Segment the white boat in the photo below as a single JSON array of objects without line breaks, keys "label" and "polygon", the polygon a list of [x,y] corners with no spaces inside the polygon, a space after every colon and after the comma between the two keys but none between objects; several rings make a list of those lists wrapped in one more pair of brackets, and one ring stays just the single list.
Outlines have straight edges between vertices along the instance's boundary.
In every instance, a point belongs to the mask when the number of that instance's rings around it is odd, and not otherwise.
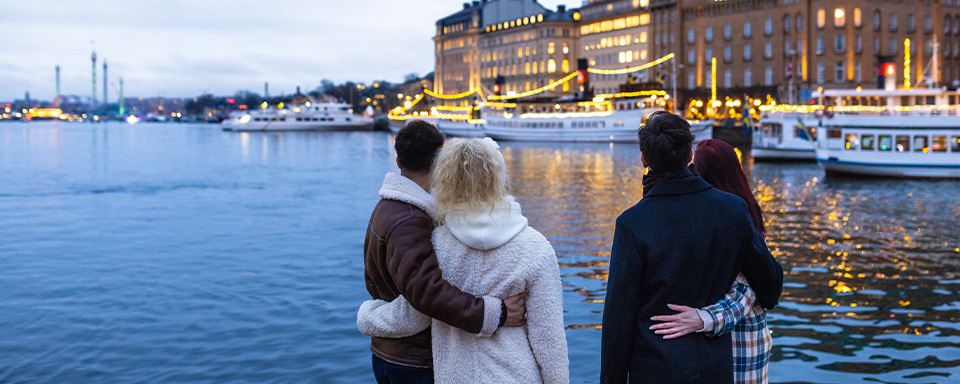
[{"label": "white boat", "polygon": [[818,121],[812,112],[784,111],[773,111],[764,113],[759,122],[759,125],[754,127],[751,154],[754,160],[805,160],[814,161],[816,157],[814,146],[816,129]]},{"label": "white boat", "polygon": [[[513,141],[582,142],[638,142],[637,130],[648,115],[663,109],[655,105],[655,98],[631,98],[627,99],[599,100],[584,102],[546,103],[519,104],[505,103],[501,109],[483,108],[484,134],[496,140]],[[691,121],[691,129],[698,142],[712,137],[712,120]]]},{"label": "white boat", "polygon": [[352,130],[372,130],[374,122],[374,117],[365,115],[361,116],[354,115],[352,107],[348,104],[335,102],[316,102],[311,99],[302,104],[289,106],[282,108],[267,108],[250,111],[237,115],[231,115],[231,118],[223,122],[223,129],[235,131],[325,131]]},{"label": "white boat", "polygon": [[904,90],[825,90],[813,94],[828,109],[821,121],[822,128],[817,131],[816,158],[826,173],[889,177],[924,178],[960,178],[960,93],[937,88]]}]

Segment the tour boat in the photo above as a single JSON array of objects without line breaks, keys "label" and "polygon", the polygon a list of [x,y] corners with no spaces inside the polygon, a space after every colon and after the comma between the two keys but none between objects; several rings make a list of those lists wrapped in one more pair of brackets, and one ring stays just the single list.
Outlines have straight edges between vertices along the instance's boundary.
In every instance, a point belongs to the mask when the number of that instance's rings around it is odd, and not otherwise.
[{"label": "tour boat", "polygon": [[[656,105],[654,97],[605,100],[599,99],[583,102],[545,103],[518,104],[514,103],[499,104],[502,108],[483,108],[484,131],[485,135],[497,140],[510,141],[589,142],[638,142],[637,131],[647,116],[663,108]],[[691,129],[698,142],[712,137],[712,120],[691,121]]]},{"label": "tour boat", "polygon": [[887,177],[926,178],[960,178],[960,93],[955,90],[931,88],[925,89],[873,90],[824,90],[812,94],[826,109],[817,132],[816,159],[827,174],[846,174]]},{"label": "tour boat", "polygon": [[[421,117],[412,116],[407,118],[404,124],[414,119],[421,119],[430,123],[437,127],[438,130],[448,137],[456,137],[479,138],[485,137],[484,130],[484,119],[473,118],[469,115],[463,114],[435,114]],[[395,132],[399,131],[399,126]]]},{"label": "tour boat", "polygon": [[223,130],[242,131],[323,131],[354,130],[372,130],[374,122],[373,116],[369,116],[369,111],[363,116],[354,115],[352,107],[348,104],[336,102],[316,102],[311,99],[302,104],[294,105],[283,108],[266,108],[249,111],[224,121]]},{"label": "tour boat", "polygon": [[808,106],[776,106],[777,110],[765,112],[759,121],[759,125],[753,127],[753,138],[751,154],[754,160],[777,160],[798,161],[805,160],[814,161],[816,157],[814,146],[816,128],[819,121],[815,117],[812,109],[807,109]]}]

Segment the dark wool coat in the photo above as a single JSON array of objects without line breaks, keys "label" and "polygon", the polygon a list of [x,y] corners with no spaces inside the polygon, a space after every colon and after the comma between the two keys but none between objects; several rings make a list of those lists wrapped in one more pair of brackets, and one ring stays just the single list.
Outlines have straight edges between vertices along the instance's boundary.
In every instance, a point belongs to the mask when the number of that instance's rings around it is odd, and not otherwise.
[{"label": "dark wool coat", "polygon": [[678,304],[696,308],[708,306],[723,298],[739,272],[743,273],[756,293],[758,303],[769,310],[777,304],[782,289],[783,272],[752,225],[745,202],[738,196],[717,190],[693,173],[685,171],[656,183],[641,201],[621,214],[617,219],[611,258],[602,325],[601,383],[733,383],[732,342],[729,334],[712,338],[696,333],[667,341],[650,329],[652,316],[675,314],[666,304]]}]

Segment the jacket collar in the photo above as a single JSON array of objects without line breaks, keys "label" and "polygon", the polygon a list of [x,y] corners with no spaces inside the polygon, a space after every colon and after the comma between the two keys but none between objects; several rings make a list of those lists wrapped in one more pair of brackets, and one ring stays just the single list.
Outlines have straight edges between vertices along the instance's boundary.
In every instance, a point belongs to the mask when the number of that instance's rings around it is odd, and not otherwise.
[{"label": "jacket collar", "polygon": [[714,187],[688,169],[685,170],[665,176],[661,176],[660,180],[653,184],[648,193],[644,194],[644,197],[661,196],[678,195],[694,193],[712,188]]},{"label": "jacket collar", "polygon": [[384,199],[399,201],[413,205],[421,209],[433,218],[435,214],[435,208],[436,202],[434,197],[413,181],[408,178],[395,173],[386,173],[383,184],[379,192],[380,197]]},{"label": "jacket collar", "polygon": [[455,237],[461,242],[471,248],[482,250],[488,250],[500,247],[511,240],[527,227],[529,221],[521,214],[521,207],[511,195],[505,201],[495,204],[485,204],[478,209],[464,205],[456,206],[444,219],[444,223]]}]

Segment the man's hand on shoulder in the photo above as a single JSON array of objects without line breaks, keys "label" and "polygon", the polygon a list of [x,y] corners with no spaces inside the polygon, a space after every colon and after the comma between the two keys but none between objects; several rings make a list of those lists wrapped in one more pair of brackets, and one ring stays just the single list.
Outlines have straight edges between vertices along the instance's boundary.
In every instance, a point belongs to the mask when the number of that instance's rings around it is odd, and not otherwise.
[{"label": "man's hand on shoulder", "polygon": [[526,298],[529,292],[525,292],[502,300],[506,311],[506,320],[502,326],[505,327],[519,327],[526,324]]}]

